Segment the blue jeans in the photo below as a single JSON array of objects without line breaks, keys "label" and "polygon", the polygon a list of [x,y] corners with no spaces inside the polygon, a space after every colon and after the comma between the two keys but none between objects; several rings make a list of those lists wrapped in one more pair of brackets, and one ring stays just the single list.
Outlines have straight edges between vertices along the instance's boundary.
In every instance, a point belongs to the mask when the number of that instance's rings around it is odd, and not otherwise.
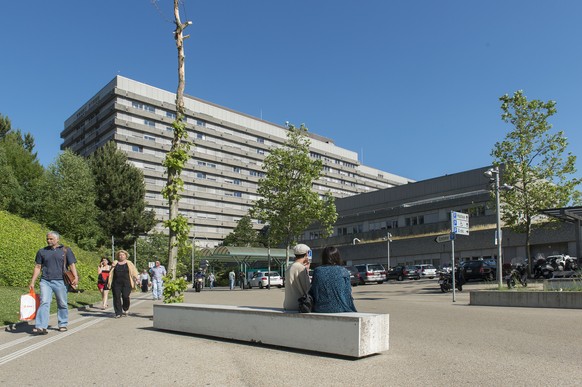
[{"label": "blue jeans", "polygon": [[229,284],[230,290],[233,290],[235,285],[235,280],[233,279],[229,279]]},{"label": "blue jeans", "polygon": [[153,299],[161,299],[162,297],[163,283],[161,279],[152,279],[152,295]]},{"label": "blue jeans", "polygon": [[54,292],[57,302],[58,311],[57,309],[58,327],[66,327],[68,324],[68,298],[67,287],[63,280],[50,280],[40,279],[41,303],[37,312],[35,322],[35,327],[41,329],[47,329],[50,316],[50,308],[53,292]]}]

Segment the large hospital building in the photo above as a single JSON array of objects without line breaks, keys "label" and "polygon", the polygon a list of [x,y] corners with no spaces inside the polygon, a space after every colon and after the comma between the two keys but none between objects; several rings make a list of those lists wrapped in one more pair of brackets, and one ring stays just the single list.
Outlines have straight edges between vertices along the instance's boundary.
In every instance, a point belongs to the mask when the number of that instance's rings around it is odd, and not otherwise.
[{"label": "large hospital building", "polygon": [[[287,128],[193,97],[185,96],[186,119],[189,138],[195,144],[191,152],[191,158],[182,174],[186,186],[180,201],[180,211],[194,227],[191,232],[198,240],[205,241],[208,247],[215,246],[236,227],[237,221],[248,212],[257,197],[257,185],[263,174],[262,163],[271,148],[281,146],[286,139]],[[166,183],[166,174],[162,162],[170,148],[173,130],[171,125],[175,118],[175,93],[119,76],[118,75],[66,120],[61,136],[63,140],[61,149],[69,148],[80,155],[87,156],[112,139],[135,166],[143,170],[146,186],[146,198],[149,208],[155,210],[158,221],[166,220],[170,214],[167,205],[160,192]],[[311,157],[322,160],[324,166],[323,175],[314,185],[314,189],[321,193],[329,191],[336,197],[341,198],[409,183],[413,180],[363,165],[359,162],[357,153],[337,146],[331,140],[309,132]],[[257,229],[263,227],[255,223]]]}]

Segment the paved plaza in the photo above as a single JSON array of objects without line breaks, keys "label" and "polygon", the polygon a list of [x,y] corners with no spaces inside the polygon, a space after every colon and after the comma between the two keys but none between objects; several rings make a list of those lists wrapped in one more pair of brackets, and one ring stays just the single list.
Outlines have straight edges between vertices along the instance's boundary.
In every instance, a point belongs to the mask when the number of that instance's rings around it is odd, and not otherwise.
[{"label": "paved plaza", "polygon": [[[353,289],[356,306],[360,312],[390,313],[390,351],[357,360],[317,353],[159,331],[152,329],[152,304],[150,295],[135,293],[132,299],[131,316],[113,320],[112,311],[93,308],[71,312],[69,331],[63,334],[52,329],[47,336],[31,336],[32,325],[18,325],[15,330],[0,331],[0,386],[84,386],[88,385],[153,386],[346,386],[376,385],[397,386],[582,386],[582,310],[487,307],[469,305],[469,290],[488,287],[481,283],[468,283],[452,303],[452,293],[441,294],[435,279],[418,281],[392,282],[386,284],[359,286]],[[185,302],[270,307],[282,307],[284,289],[229,290],[225,287],[196,293],[188,291]],[[54,329],[56,315],[50,319]]]}]

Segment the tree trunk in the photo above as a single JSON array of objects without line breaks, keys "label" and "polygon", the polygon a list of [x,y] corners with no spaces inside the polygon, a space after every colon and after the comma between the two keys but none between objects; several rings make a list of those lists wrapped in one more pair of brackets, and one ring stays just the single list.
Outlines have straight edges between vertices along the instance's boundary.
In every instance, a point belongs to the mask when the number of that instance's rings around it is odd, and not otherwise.
[{"label": "tree trunk", "polygon": [[[183,39],[184,41],[183,32],[184,28],[190,24],[181,22],[179,12],[179,0],[174,0],[174,12],[176,29],[174,33],[178,55],[178,84],[176,96],[176,121],[182,122],[185,115],[183,97],[185,85],[185,77]],[[171,273],[172,279],[176,279],[176,273],[178,249],[176,231],[171,227],[169,227],[169,246],[168,271]],[[169,204],[169,217],[170,221],[175,220],[179,213],[179,199],[171,196],[168,198]],[[181,169],[168,168],[168,186],[174,184],[176,178],[180,178]],[[174,135],[170,152],[177,150],[181,143],[181,136],[177,129],[174,129]]]}]

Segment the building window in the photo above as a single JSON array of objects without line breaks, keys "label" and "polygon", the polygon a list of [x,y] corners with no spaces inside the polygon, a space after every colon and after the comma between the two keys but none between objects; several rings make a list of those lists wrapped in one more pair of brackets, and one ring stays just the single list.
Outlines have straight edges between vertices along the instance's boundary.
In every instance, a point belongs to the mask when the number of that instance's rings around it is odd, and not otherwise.
[{"label": "building window", "polygon": [[151,120],[145,119],[144,118],[144,123],[146,126],[155,127],[155,122]]},{"label": "building window", "polygon": [[234,179],[233,182],[233,184],[240,185],[241,183],[242,182],[238,179]]},{"label": "building window", "polygon": [[205,139],[205,135],[202,133],[196,133],[196,138],[199,139]]},{"label": "building window", "polygon": [[207,126],[206,125],[206,122],[205,122],[201,120],[196,120],[196,125],[203,127]]},{"label": "building window", "polygon": [[153,106],[139,102],[133,101],[132,103],[132,107],[138,109],[144,110],[150,112],[155,113],[155,109]]},{"label": "building window", "polygon": [[264,155],[265,153],[266,152],[262,149],[258,149],[256,150],[257,154]]},{"label": "building window", "polygon": [[169,131],[173,132],[174,128],[173,130],[173,127],[169,126],[166,126],[166,130]]},{"label": "building window", "polygon": [[156,138],[152,136],[146,135],[145,135],[142,137],[146,140],[151,141],[156,141]]},{"label": "building window", "polygon": [[265,139],[264,141],[264,138],[261,137],[257,137],[257,142],[260,143],[264,143]]},{"label": "building window", "polygon": [[242,192],[236,191],[233,193],[233,196],[238,197],[242,197]]},{"label": "building window", "polygon": [[132,145],[132,151],[134,152],[143,153],[143,147],[135,145]]},{"label": "building window", "polygon": [[233,172],[238,173],[242,172],[240,171],[242,170],[238,167],[233,167]]},{"label": "building window", "polygon": [[176,114],[172,112],[166,111],[166,117],[167,117],[171,118],[175,120],[176,118]]},{"label": "building window", "polygon": [[206,174],[201,172],[197,172],[197,175],[196,173],[197,178],[204,179],[206,179]]}]

